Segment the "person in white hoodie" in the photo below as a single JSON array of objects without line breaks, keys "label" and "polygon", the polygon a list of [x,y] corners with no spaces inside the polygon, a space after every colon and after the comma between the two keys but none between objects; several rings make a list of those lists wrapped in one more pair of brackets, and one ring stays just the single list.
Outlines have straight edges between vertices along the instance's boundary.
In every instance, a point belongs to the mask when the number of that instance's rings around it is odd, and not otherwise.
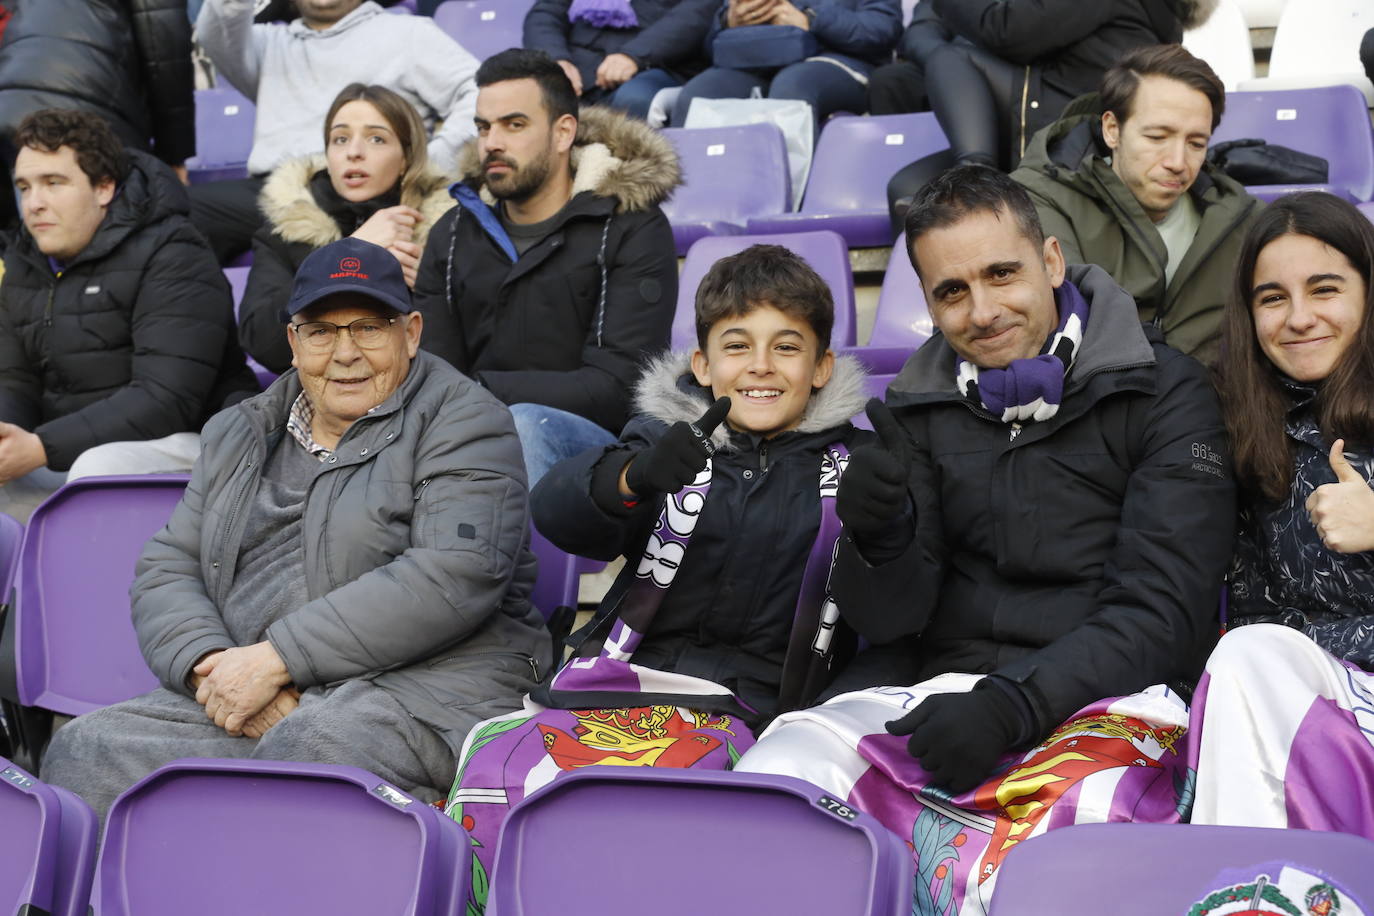
[{"label": "person in white hoodie", "polygon": [[474,134],[476,59],[426,17],[389,15],[373,0],[295,0],[300,17],[289,23],[254,23],[255,0],[206,0],[196,21],[196,38],[211,58],[221,76],[256,104],[254,142],[248,163],[249,178],[192,186],[192,221],[209,240],[222,264],[245,252],[262,219],[256,203],[264,178],[282,159],[322,151],[319,126],[338,90],[364,76],[369,83],[392,89],[414,105],[431,131],[441,121],[428,146],[433,161],[452,162],[459,147]]}]

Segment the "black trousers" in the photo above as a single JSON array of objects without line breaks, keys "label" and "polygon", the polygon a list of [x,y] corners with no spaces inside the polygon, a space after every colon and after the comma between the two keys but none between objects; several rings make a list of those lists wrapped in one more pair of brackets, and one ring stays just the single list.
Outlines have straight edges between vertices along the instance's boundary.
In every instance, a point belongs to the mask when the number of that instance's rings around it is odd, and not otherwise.
[{"label": "black trousers", "polygon": [[244,179],[235,179],[192,185],[189,189],[191,202],[190,219],[206,238],[221,265],[226,265],[249,250],[253,235],[265,219],[258,207],[258,199],[265,177],[252,177]]}]

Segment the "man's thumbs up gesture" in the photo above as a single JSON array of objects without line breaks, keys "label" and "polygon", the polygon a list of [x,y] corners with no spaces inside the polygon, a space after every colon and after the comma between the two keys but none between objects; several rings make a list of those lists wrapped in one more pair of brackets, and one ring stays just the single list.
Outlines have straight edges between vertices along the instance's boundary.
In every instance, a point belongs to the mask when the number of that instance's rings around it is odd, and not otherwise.
[{"label": "man's thumbs up gesture", "polygon": [[1355,553],[1374,549],[1374,494],[1364,477],[1343,457],[1344,439],[1336,439],[1329,453],[1330,464],[1338,482],[1320,486],[1307,498],[1306,507],[1309,517],[1326,547],[1338,553]]}]

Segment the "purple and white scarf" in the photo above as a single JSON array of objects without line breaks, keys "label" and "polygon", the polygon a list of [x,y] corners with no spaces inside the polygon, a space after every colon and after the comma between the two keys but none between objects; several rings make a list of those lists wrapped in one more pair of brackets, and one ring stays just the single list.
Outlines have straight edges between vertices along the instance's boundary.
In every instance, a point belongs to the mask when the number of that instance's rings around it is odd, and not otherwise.
[{"label": "purple and white scarf", "polygon": [[[711,460],[690,484],[665,498],[663,510],[638,563],[635,580],[627,590],[598,653],[572,659],[557,672],[546,689],[535,691],[534,698],[543,705],[558,708],[609,707],[658,703],[683,703],[710,698],[725,706],[739,702],[727,688],[712,681],[638,666],[630,662],[675,578],[707,498],[713,474]],[[831,443],[822,455],[819,478],[821,521],[798,595],[791,638],[785,658],[779,697],[779,709],[793,708],[816,689],[828,669],[832,652],[831,639],[840,614],[830,595],[829,579],[841,526],[833,508],[839,481],[850,455],[841,443]]]},{"label": "purple and white scarf", "polygon": [[637,28],[639,23],[629,0],[573,0],[568,13],[569,22],[583,21],[596,28],[626,29]]},{"label": "purple and white scarf", "polygon": [[1075,359],[1089,317],[1089,305],[1075,285],[1066,280],[1054,292],[1060,320],[1055,332],[1039,356],[1014,360],[1004,369],[983,369],[961,358],[957,360],[956,386],[963,396],[1008,423],[1049,420],[1056,414],[1062,401],[1064,380]]}]

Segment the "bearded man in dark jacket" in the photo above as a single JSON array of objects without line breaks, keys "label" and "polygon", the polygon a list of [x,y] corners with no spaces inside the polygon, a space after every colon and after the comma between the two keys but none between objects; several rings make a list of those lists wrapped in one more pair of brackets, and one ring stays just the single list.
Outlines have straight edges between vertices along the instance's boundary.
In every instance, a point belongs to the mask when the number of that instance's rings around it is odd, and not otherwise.
[{"label": "bearded man in dark jacket", "polygon": [[[957,794],[982,785],[1006,753],[1036,747],[1066,720],[1091,703],[1165,684],[1187,695],[1217,634],[1217,597],[1233,543],[1234,492],[1219,404],[1202,365],[1165,345],[1157,331],[1141,325],[1132,298],[1097,266],[1066,267],[1056,239],[1044,237],[1029,195],[1007,176],[983,166],[955,168],[921,190],[906,218],[909,250],[939,332],[913,354],[887,391],[884,447],[853,452],[835,507],[845,526],[832,581],[843,617],[880,652],[908,661],[911,686],[848,694],[808,715],[819,723],[867,702],[869,733],[910,735],[905,773]],[[787,771],[846,796],[837,773],[853,771],[823,747],[799,756],[785,716],[741,761],[740,768]]]},{"label": "bearded man in dark jacket", "polygon": [[45,109],[24,120],[18,135],[21,149],[14,169],[25,225],[7,240],[0,304],[0,510],[22,517],[66,479],[95,475],[189,470],[198,452],[200,425],[220,408],[258,390],[237,342],[229,288],[205,242],[188,221],[188,196],[171,169],[148,154],[124,149],[102,118],[82,112]]},{"label": "bearded man in dark jacket", "polygon": [[450,191],[459,203],[431,229],[416,281],[414,297],[429,321],[425,344],[512,407],[533,485],[552,464],[586,449],[611,444],[629,418],[630,392],[645,354],[666,349],[677,298],[677,266],[670,225],[658,205],[680,181],[680,167],[670,141],[638,120],[595,106],[579,111],[572,85],[558,64],[541,52],[512,49],[489,58],[478,71],[477,139],[462,150],[457,168],[462,179]]}]

